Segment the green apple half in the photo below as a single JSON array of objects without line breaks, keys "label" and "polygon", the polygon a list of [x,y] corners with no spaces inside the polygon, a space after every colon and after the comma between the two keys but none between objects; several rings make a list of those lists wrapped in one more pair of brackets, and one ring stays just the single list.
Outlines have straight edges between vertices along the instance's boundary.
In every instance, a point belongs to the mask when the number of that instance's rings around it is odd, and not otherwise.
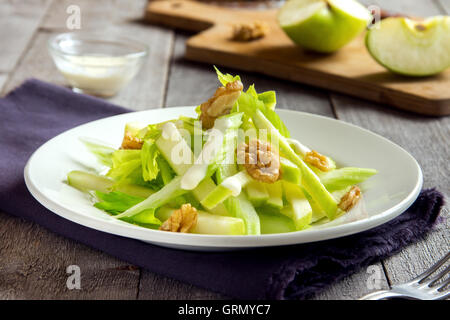
[{"label": "green apple half", "polygon": [[281,27],[288,36],[298,45],[306,49],[324,53],[333,52],[341,48],[361,33],[372,19],[370,12],[362,5],[356,1],[352,0],[289,0],[283,5],[278,14],[278,20]]},{"label": "green apple half", "polygon": [[446,16],[435,16],[422,21],[417,21],[406,18],[387,18],[378,23],[367,33],[365,42],[368,50],[374,59],[389,70],[396,73],[412,76],[426,76],[436,74],[450,67],[450,17]]}]

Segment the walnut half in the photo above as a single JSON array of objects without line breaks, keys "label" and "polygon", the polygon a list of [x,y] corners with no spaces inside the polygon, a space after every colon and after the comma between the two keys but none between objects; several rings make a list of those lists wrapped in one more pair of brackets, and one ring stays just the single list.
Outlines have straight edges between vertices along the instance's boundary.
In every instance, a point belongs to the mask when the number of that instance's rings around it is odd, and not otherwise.
[{"label": "walnut half", "polygon": [[245,42],[254,40],[262,38],[268,33],[269,28],[267,23],[258,21],[255,21],[251,23],[236,23],[232,25],[233,29],[232,31],[232,35],[231,39],[237,41],[241,41]]},{"label": "walnut half", "polygon": [[272,151],[271,144],[255,139],[249,142],[249,144],[244,143],[239,146],[237,150],[237,156],[238,164],[243,164],[250,176],[256,180],[267,183],[273,183],[279,179],[280,175],[280,165],[279,156],[276,152]]},{"label": "walnut half", "polygon": [[328,159],[328,158],[314,150],[312,150],[305,155],[304,161],[308,163],[322,171],[330,171],[332,168],[331,164]]},{"label": "walnut half", "polygon": [[353,186],[341,199],[340,203],[339,203],[338,207],[344,211],[348,211],[355,206],[357,202],[361,199],[361,191],[359,187],[357,186]]},{"label": "walnut half", "polygon": [[180,209],[174,211],[170,217],[160,226],[159,230],[166,231],[185,233],[189,232],[195,227],[197,223],[198,213],[196,208],[192,207],[190,203],[182,205]]},{"label": "walnut half", "polygon": [[240,80],[235,80],[235,81],[227,83],[226,86],[219,87],[211,98],[200,106],[201,113],[200,118],[202,125],[203,129],[209,129],[213,127],[216,118],[223,115],[228,114],[239,97],[243,89],[243,85]]},{"label": "walnut half", "polygon": [[127,132],[126,132],[123,139],[120,149],[137,149],[137,150],[141,149],[144,141],[131,134]]}]

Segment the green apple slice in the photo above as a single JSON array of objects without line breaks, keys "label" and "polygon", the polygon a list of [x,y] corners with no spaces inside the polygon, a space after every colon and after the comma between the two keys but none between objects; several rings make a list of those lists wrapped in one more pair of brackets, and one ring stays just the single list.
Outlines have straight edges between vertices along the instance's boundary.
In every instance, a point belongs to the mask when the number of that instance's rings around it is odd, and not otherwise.
[{"label": "green apple slice", "polygon": [[422,21],[416,21],[406,18],[388,18],[383,20],[373,27],[366,35],[366,45],[369,52],[376,61],[389,70],[396,73],[412,76],[426,76],[436,74],[450,67],[450,17],[440,16],[435,16]]},{"label": "green apple slice", "polygon": [[280,10],[278,16],[278,20],[281,27],[290,38],[297,44],[306,49],[321,52],[332,52],[338,50],[349,42],[362,32],[372,18],[370,12],[362,5],[356,1],[352,0],[288,0]]}]

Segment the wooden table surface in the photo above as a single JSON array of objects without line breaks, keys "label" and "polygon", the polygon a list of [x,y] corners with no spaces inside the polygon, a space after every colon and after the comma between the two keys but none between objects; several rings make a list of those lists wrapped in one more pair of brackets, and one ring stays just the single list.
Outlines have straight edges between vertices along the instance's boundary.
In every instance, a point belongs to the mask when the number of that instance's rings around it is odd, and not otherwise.
[{"label": "wooden table surface", "polygon": [[[134,110],[198,104],[208,98],[218,85],[211,66],[190,62],[183,59],[185,39],[189,35],[140,22],[146,0],[129,1],[125,0],[1,0],[0,8],[0,91],[3,96],[28,78],[33,77],[64,86],[64,80],[53,64],[47,52],[47,40],[53,33],[66,32],[67,6],[75,4],[81,8],[81,28],[132,37],[150,44],[151,52],[141,73],[111,101]],[[225,296],[149,272],[73,241],[59,236],[35,224],[0,212],[0,299],[223,299]],[[276,89],[279,107],[304,111],[344,120],[375,132],[402,146],[418,160],[423,170],[425,188],[436,187],[448,197],[450,193],[450,118],[429,118],[391,109],[385,106],[306,86],[243,72],[238,72],[246,83],[255,83],[258,90]],[[398,254],[374,266],[381,271],[381,288],[387,288],[393,284],[407,280],[424,270],[449,250],[450,237],[448,219],[420,242],[404,249]],[[364,0],[365,4],[377,4],[385,9],[418,16],[450,14],[450,0]],[[367,284],[370,274],[368,270],[363,270],[331,286],[314,299],[354,299],[371,291]],[[78,265],[81,270],[81,290],[68,290],[66,286],[67,277],[66,268],[70,265]],[[448,218],[448,204],[442,214]],[[239,71],[225,70],[234,73]]]}]

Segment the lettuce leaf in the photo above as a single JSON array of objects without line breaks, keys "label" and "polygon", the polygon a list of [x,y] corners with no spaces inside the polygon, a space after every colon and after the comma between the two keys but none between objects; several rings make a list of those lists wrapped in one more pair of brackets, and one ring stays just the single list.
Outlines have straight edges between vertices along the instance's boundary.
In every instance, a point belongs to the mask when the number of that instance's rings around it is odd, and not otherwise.
[{"label": "lettuce leaf", "polygon": [[143,201],[145,198],[130,195],[117,191],[106,193],[98,191],[95,191],[95,195],[100,201],[95,203],[94,206],[99,209],[103,210],[113,215],[116,215],[125,211],[135,205]]},{"label": "lettuce leaf", "polygon": [[237,76],[233,76],[230,74],[224,74],[221,72],[219,70],[215,65],[214,68],[217,74],[219,80],[223,86],[226,86],[227,83],[237,81],[235,80],[240,80],[240,76],[236,75]]},{"label": "lettuce leaf", "polygon": [[[145,198],[128,195],[121,192],[115,191],[108,193],[104,193],[99,191],[95,191],[96,196],[100,201],[94,204],[95,207],[102,210],[114,215],[120,214],[128,209],[141,202],[145,200]],[[144,226],[146,227],[150,225],[153,228],[161,225],[161,221],[155,217],[155,209],[147,209],[132,217],[123,218],[122,220]]]},{"label": "lettuce leaf", "polygon": [[280,133],[280,134],[285,137],[289,139],[290,135],[289,131],[278,115],[273,109],[274,107],[273,103],[270,99],[276,100],[275,96],[275,92],[273,92],[273,97],[269,99],[268,96],[272,96],[272,93],[263,93],[263,101],[260,96],[256,91],[254,85],[251,85],[246,92],[243,92],[240,96],[237,102],[236,111],[244,112],[248,118],[252,118],[256,110],[260,110],[263,114],[272,124]]},{"label": "lettuce leaf", "polygon": [[119,149],[114,152],[112,158],[112,167],[107,174],[109,178],[113,179],[115,183],[113,189],[125,184],[134,184],[150,188],[154,190],[159,190],[164,185],[160,174],[154,179],[150,181],[145,181],[143,177],[143,170],[142,165],[141,150],[129,150]]},{"label": "lettuce leaf", "polygon": [[116,149],[96,141],[92,139],[82,138],[80,138],[80,140],[85,146],[97,159],[100,163],[108,167],[112,167],[112,156]]},{"label": "lettuce leaf", "polygon": [[144,143],[141,150],[141,156],[142,174],[144,181],[150,181],[155,179],[158,175],[160,169],[159,168],[157,159],[160,154],[160,152],[155,143],[155,140],[151,139],[147,139]]}]

